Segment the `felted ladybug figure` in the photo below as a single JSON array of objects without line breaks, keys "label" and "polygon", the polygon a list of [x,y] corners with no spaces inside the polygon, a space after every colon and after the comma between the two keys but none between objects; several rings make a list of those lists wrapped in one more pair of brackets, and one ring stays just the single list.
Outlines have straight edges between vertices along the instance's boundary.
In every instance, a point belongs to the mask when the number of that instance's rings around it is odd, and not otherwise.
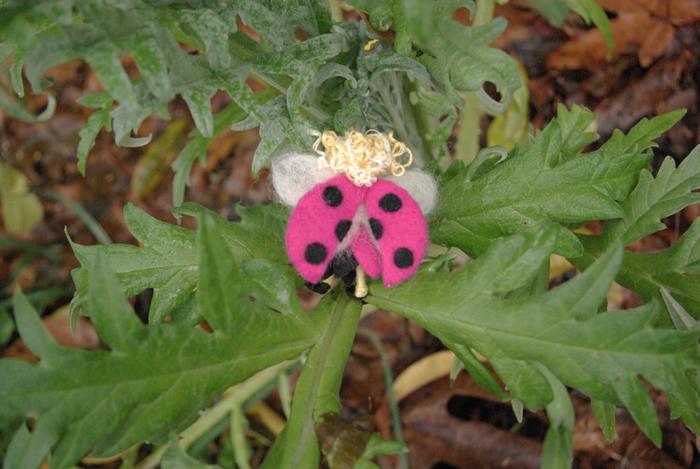
[{"label": "felted ladybug figure", "polygon": [[381,276],[385,287],[397,285],[416,273],[428,244],[428,233],[425,215],[435,207],[437,190],[435,182],[431,176],[416,168],[407,169],[414,160],[411,151],[391,135],[373,131],[365,133],[351,131],[341,137],[330,130],[320,135],[313,147],[317,155],[289,153],[276,158],[272,164],[272,183],[282,202],[294,208],[290,218],[285,236],[286,249],[290,260],[312,290],[325,294],[342,277],[350,293],[359,298],[366,296],[368,291],[365,274],[374,279]]}]

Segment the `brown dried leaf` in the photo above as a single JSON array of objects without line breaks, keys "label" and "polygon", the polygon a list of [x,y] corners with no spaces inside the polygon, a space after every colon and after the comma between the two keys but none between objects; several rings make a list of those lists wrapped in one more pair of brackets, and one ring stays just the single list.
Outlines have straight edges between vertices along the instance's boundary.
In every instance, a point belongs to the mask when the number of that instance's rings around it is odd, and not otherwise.
[{"label": "brown dried leaf", "polygon": [[640,65],[645,68],[649,67],[655,60],[663,55],[667,49],[675,34],[675,29],[670,23],[659,21],[651,21],[648,29],[645,33],[645,37],[642,41],[641,47],[639,51],[639,57]]},{"label": "brown dried leaf", "polygon": [[[545,421],[535,414],[528,414],[520,430],[510,431],[510,427],[516,424],[510,405],[484,399],[483,390],[476,386],[466,374],[461,373],[452,387],[447,377],[432,383],[407,398],[402,416],[405,440],[409,446],[410,467],[433,467],[440,463],[459,468],[506,468],[533,469],[539,467],[541,447],[540,437],[544,435]],[[535,437],[524,436],[529,433]]]},{"label": "brown dried leaf", "polygon": [[[99,338],[93,326],[88,320],[83,317],[78,318],[75,334],[70,330],[69,307],[70,306],[66,305],[59,308],[53,313],[42,318],[44,325],[61,346],[88,349],[95,349],[101,346]],[[39,359],[28,349],[22,339],[18,338],[2,354],[3,358],[14,358],[22,360],[35,362]]]},{"label": "brown dried leaf", "polygon": [[677,33],[675,26],[694,23],[700,19],[700,0],[600,0],[599,3],[607,10],[617,13],[618,17],[611,21],[615,46],[609,56],[605,46],[605,39],[599,30],[591,29],[573,38],[547,56],[547,64],[549,68],[560,70],[569,69],[593,69],[620,55],[637,52],[640,65],[646,69],[668,51]]}]

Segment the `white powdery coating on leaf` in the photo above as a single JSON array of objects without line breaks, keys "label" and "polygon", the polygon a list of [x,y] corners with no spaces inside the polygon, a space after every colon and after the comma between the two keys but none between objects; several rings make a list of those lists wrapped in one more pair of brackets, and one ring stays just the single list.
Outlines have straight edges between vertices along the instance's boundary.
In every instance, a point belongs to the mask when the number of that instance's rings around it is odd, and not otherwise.
[{"label": "white powdery coating on leaf", "polygon": [[310,154],[287,153],[276,158],[272,163],[272,180],[273,186],[282,203],[289,206],[295,206],[301,197],[316,185],[331,178],[336,175],[330,168],[319,168],[318,157]]}]

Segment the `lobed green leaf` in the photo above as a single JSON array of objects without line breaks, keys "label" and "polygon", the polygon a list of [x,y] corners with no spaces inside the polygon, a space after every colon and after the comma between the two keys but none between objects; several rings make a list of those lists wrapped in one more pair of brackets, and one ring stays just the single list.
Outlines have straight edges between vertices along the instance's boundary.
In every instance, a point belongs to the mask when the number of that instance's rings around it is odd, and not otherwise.
[{"label": "lobed green leaf", "polygon": [[[96,456],[114,455],[141,441],[162,439],[186,425],[196,413],[226,388],[273,364],[298,356],[316,341],[316,328],[296,303],[295,291],[290,288],[261,287],[261,280],[283,282],[281,272],[273,270],[266,276],[260,274],[260,269],[270,269],[269,265],[252,264],[254,277],[239,267],[234,254],[218,231],[221,223],[207,212],[201,215],[197,240],[200,286],[207,289],[198,295],[201,312],[214,328],[213,334],[186,324],[142,324],[125,299],[118,279],[106,254],[98,250],[92,252],[88,296],[91,318],[100,337],[110,349],[89,351],[59,347],[50,337],[35,312],[21,293],[16,294],[14,304],[21,336],[42,361],[38,365],[7,358],[0,362],[2,402],[0,406],[0,424],[5,426],[30,415],[37,420],[31,433],[22,425],[16,433],[3,467],[30,469],[38,466],[50,454],[52,467],[68,467],[89,452]],[[281,303],[295,306],[287,310],[278,309]],[[155,232],[146,232],[146,239]]]},{"label": "lobed green leaf", "polygon": [[473,348],[489,360],[513,395],[535,409],[551,402],[553,395],[545,376],[531,364],[538,363],[565,385],[579,390],[591,398],[627,407],[644,432],[657,444],[661,441],[656,418],[649,406],[650,400],[637,377],[642,377],[667,394],[673,414],[681,417],[689,427],[697,431],[700,425],[700,390],[697,386],[700,358],[697,343],[700,331],[680,331],[653,327],[660,311],[657,303],[614,313],[597,313],[622,262],[622,249],[619,245],[603,255],[580,276],[550,291],[519,299],[504,298],[504,294],[525,285],[536,275],[539,264],[529,261],[530,256],[541,258],[556,247],[556,228],[550,227],[534,233],[523,233],[498,242],[472,264],[460,271],[451,273],[424,272],[402,285],[389,290],[373,284],[367,301],[416,321],[447,344],[456,343]]},{"label": "lobed green leaf", "polygon": [[[440,188],[440,200],[431,233],[436,242],[458,247],[471,255],[478,255],[487,249],[496,238],[519,232],[546,221],[555,221],[563,225],[584,223],[591,220],[623,219],[633,208],[626,207],[639,197],[633,194],[626,200],[638,179],[639,172],[650,159],[649,148],[654,138],[674,124],[681,115],[672,113],[647,121],[642,121],[626,135],[619,133],[597,151],[580,154],[581,150],[594,140],[595,134],[586,131],[593,119],[592,112],[576,105],[569,111],[560,105],[558,116],[531,142],[512,151],[503,162],[484,164],[476,170],[456,164],[445,176]],[[573,233],[563,226],[559,231],[558,253],[574,258],[583,254],[583,246]],[[696,180],[692,176],[696,158],[691,158],[684,168],[686,176],[679,176],[677,192],[687,189]],[[664,211],[677,210],[683,205],[676,203]]]},{"label": "lobed green leaf", "polygon": [[[73,271],[72,275],[76,285],[76,293],[71,304],[71,313],[75,319],[81,310],[85,309],[87,293],[93,280],[90,268],[90,260],[96,252],[101,252],[112,270],[116,273],[127,295],[132,296],[148,288],[154,288],[154,293],[149,312],[149,322],[157,322],[187,303],[196,290],[199,266],[195,232],[190,230],[154,219],[133,205],[126,205],[124,213],[126,222],[129,229],[143,247],[115,244],[100,246],[84,246],[73,244],[73,249],[82,267]],[[238,207],[242,219],[240,223],[230,223],[208,210],[193,204],[184,204],[180,213],[200,217],[208,216],[217,227],[238,262],[255,259],[264,259],[273,263],[286,263],[286,255],[283,250],[282,232],[286,222],[287,211],[280,206]]]}]

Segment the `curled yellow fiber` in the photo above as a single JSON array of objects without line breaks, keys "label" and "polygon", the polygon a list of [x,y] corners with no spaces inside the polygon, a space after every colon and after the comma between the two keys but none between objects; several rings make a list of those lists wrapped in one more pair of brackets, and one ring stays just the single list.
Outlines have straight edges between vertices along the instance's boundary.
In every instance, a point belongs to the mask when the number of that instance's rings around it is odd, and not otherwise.
[{"label": "curled yellow fiber", "polygon": [[358,186],[370,186],[380,177],[385,175],[402,176],[407,168],[413,161],[412,151],[404,144],[395,139],[392,133],[383,133],[376,130],[370,130],[364,133],[356,131],[350,131],[341,137],[331,130],[316,134],[318,137],[313,146],[314,151],[319,154],[319,166],[331,168],[334,172],[344,174]]}]

